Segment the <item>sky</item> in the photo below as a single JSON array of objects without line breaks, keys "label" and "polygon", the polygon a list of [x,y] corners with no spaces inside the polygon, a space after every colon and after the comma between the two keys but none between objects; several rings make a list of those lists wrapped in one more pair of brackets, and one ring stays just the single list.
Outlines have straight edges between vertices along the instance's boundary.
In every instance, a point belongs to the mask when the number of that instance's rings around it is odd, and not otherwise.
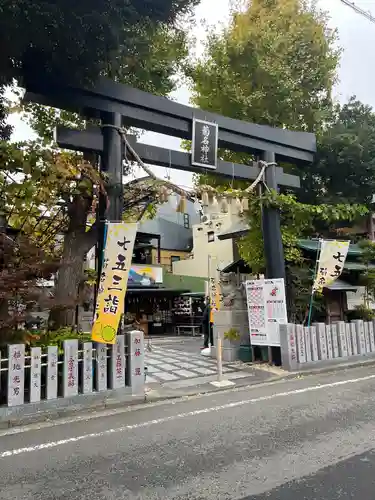
[{"label": "sky", "polygon": [[[354,94],[361,101],[375,107],[375,94],[374,90],[375,72],[370,46],[375,46],[375,24],[355,12],[339,0],[317,0],[318,6],[329,12],[331,28],[337,28],[339,36],[339,44],[343,51],[339,73],[339,81],[335,89],[335,96],[341,101],[345,101]],[[196,23],[193,35],[197,41],[195,51],[196,55],[201,54],[204,48],[205,30],[202,26],[202,22],[219,28],[221,24],[229,21],[230,0],[214,0],[215,8],[212,8],[213,0],[202,0],[195,13]],[[176,150],[179,149],[180,139],[147,132],[142,137],[141,141],[153,145]],[[184,187],[190,187],[192,183],[192,174],[184,172],[169,170],[159,167],[154,167],[155,174],[163,178],[170,176],[171,181]],[[13,140],[26,140],[32,136],[30,129],[17,115],[13,115],[9,121],[15,127]],[[170,96],[175,100],[184,104],[189,104],[189,89],[185,86],[181,86]],[[355,0],[356,5],[364,10],[369,11],[375,16],[375,0]],[[134,176],[144,175],[142,171],[136,170]]]}]

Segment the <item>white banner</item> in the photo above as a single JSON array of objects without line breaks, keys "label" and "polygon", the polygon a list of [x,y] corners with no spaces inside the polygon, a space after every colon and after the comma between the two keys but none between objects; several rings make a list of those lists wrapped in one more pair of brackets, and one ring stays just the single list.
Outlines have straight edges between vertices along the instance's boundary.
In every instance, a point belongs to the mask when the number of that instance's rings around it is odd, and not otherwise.
[{"label": "white banner", "polygon": [[263,279],[261,280],[252,280],[246,282],[247,303],[251,344],[262,346],[280,346],[279,324],[287,324],[287,314],[284,279]]},{"label": "white banner", "polygon": [[332,241],[322,240],[321,243],[317,272],[314,283],[313,288],[314,291],[321,291],[326,286],[331,284],[341,275],[347,255],[350,243],[350,241],[346,241],[330,240]]}]

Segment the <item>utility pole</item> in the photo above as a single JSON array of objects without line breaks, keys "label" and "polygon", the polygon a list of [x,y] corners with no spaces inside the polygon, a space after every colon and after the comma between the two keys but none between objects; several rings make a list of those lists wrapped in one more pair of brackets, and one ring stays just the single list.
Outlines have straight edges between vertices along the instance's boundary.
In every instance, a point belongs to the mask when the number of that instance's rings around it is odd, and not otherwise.
[{"label": "utility pole", "polygon": [[354,10],[357,14],[361,15],[369,20],[370,22],[375,23],[375,17],[369,11],[365,11],[365,10],[359,7],[354,3],[349,0],[341,0],[342,3]]}]

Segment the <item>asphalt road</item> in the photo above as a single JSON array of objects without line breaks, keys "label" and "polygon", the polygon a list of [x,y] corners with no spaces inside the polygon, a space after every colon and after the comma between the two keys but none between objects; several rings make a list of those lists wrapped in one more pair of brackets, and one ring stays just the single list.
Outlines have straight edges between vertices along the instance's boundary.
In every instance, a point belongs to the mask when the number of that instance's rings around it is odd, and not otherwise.
[{"label": "asphalt road", "polygon": [[232,391],[166,404],[156,404],[132,410],[97,414],[98,418],[65,420],[56,425],[43,425],[21,433],[0,434],[0,499],[5,500],[103,499],[224,500],[338,500],[348,499],[373,500],[375,496],[375,369],[361,368],[335,374],[315,376],[243,390]]}]

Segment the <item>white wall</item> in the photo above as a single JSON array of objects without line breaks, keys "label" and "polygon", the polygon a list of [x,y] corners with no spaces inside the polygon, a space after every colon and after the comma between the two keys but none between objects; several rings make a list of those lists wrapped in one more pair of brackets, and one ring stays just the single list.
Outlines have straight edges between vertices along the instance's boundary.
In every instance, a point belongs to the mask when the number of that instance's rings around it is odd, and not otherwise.
[{"label": "white wall", "polygon": [[[209,257],[214,258],[221,269],[232,263],[234,259],[233,250],[233,239],[220,241],[217,236],[230,228],[240,221],[239,208],[234,199],[227,207],[227,213],[222,213],[222,205],[211,199],[205,207],[204,213],[210,216],[211,220],[209,223],[201,223],[193,225],[193,245],[192,258],[173,263],[173,274],[198,277],[209,277],[208,267]],[[214,233],[214,241],[209,242],[209,233]]]},{"label": "white wall", "polygon": [[[349,310],[354,310],[356,307],[364,304],[364,299],[365,287],[358,287],[356,292],[346,292],[347,298],[348,311]],[[370,308],[375,310],[375,302],[370,302]]]}]

